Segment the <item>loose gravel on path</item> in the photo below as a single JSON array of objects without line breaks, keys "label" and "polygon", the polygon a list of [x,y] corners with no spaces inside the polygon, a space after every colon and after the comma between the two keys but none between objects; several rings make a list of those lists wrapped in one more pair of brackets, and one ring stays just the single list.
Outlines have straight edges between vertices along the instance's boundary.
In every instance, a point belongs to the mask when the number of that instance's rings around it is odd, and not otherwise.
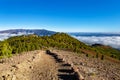
[{"label": "loose gravel on path", "polygon": [[83,54],[79,55],[75,53],[67,51],[57,50],[53,49],[50,54],[47,54],[46,51],[39,50],[33,51],[28,52],[16,55],[10,58],[5,59],[1,59],[0,62],[0,80],[79,80],[78,75],[76,75],[76,69],[78,72],[78,69],[81,76],[86,80],[120,80],[120,64],[113,63],[108,61],[104,60],[103,61],[95,58],[89,58],[87,57]]}]

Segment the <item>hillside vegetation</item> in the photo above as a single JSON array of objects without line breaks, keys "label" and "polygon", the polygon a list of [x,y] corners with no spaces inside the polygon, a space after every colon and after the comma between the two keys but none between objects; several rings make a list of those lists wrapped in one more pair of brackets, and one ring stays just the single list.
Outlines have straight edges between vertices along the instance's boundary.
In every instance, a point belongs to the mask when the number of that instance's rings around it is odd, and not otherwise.
[{"label": "hillside vegetation", "polygon": [[[50,48],[50,47],[59,49],[72,51],[78,53],[84,53],[89,54],[89,51],[94,53],[97,54],[101,54],[102,56],[106,55],[107,56],[111,56],[109,57],[120,59],[120,51],[112,48],[110,47],[111,48],[106,48],[102,46],[89,46],[72,37],[67,34],[63,33],[58,33],[54,34],[50,36],[41,36],[43,37],[35,35],[21,36],[12,37],[4,41],[0,42],[0,56],[1,58],[13,56],[11,55],[23,52],[37,50],[42,49],[46,49]],[[87,53],[85,52],[88,51]]]}]

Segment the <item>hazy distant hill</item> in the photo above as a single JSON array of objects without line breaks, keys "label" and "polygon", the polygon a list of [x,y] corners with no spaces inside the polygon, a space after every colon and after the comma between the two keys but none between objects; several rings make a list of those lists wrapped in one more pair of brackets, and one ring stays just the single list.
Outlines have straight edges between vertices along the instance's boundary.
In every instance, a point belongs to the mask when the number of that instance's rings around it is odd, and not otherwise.
[{"label": "hazy distant hill", "polygon": [[8,30],[0,31],[0,41],[4,41],[2,40],[7,39],[10,37],[24,35],[35,34],[41,36],[51,35],[56,33],[56,32],[43,29],[10,29],[12,30]]},{"label": "hazy distant hill", "polygon": [[0,31],[0,34],[4,33],[15,34],[23,33],[30,34],[43,35],[41,36],[47,35],[51,35],[56,33],[56,32],[43,29],[10,29],[12,30],[8,30]]},{"label": "hazy distant hill", "polygon": [[68,33],[68,34],[79,37],[80,36],[84,36],[88,37],[95,36],[100,37],[111,36],[109,37],[114,36],[120,36],[120,32],[70,32],[72,33]]}]

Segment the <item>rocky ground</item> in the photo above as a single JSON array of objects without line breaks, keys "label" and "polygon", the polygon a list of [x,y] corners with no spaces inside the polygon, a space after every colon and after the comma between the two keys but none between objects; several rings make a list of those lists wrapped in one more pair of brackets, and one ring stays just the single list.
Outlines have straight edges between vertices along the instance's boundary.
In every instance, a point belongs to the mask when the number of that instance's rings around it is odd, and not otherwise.
[{"label": "rocky ground", "polygon": [[58,80],[57,73],[57,65],[55,61],[51,56],[47,55],[46,55],[44,51],[31,51],[33,52],[28,52],[24,54],[18,55],[15,56],[9,59],[5,59],[1,60],[0,67],[0,80]]},{"label": "rocky ground", "polygon": [[[120,64],[118,63],[113,63],[105,60],[101,60],[94,58],[89,58],[87,57],[83,54],[79,55],[71,52],[59,50],[55,50],[53,49],[50,51],[54,54],[46,54],[46,51],[39,50],[35,51],[28,52],[13,56],[13,57],[5,59],[1,59],[0,62],[0,80],[79,80],[78,77],[83,78],[86,80],[120,80]],[[80,73],[80,76],[76,75],[76,72]],[[77,70],[79,71],[76,71]]]},{"label": "rocky ground", "polygon": [[67,62],[71,64],[73,64],[79,68],[79,72],[81,73],[85,80],[120,80],[120,63],[116,63],[110,62],[106,60],[102,60],[95,58],[90,57],[86,57],[86,55],[84,54],[76,54],[72,52],[57,50],[51,50],[60,56],[66,61],[64,62]]}]

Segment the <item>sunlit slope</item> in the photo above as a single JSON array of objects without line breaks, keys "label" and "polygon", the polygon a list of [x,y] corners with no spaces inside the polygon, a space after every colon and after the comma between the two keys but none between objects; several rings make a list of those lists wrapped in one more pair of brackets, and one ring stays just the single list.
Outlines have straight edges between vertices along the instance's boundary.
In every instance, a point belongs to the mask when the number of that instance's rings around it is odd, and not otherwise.
[{"label": "sunlit slope", "polygon": [[97,54],[108,56],[108,57],[120,59],[120,51],[113,48],[109,47],[102,45],[104,46],[89,46],[82,42],[81,42],[78,40],[74,38],[67,34],[63,33],[58,33],[54,34],[50,36],[41,36],[43,37],[35,35],[20,36],[12,37],[4,41],[0,42],[0,55],[1,57],[12,56],[12,54],[20,53],[22,52],[35,50],[42,49],[47,49],[51,47],[54,48],[59,49],[72,51],[78,53],[82,53],[94,56],[99,55]]}]

